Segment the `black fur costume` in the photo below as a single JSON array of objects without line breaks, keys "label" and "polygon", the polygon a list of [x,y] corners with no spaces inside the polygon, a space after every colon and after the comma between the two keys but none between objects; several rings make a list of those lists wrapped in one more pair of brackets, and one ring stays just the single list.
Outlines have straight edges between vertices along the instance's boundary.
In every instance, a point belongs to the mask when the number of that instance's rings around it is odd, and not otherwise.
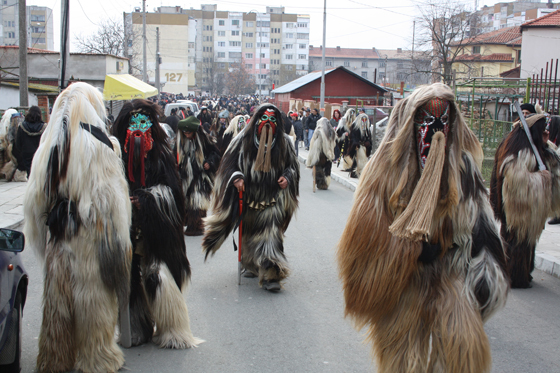
[{"label": "black fur costume", "polygon": [[310,148],[306,164],[310,168],[315,167],[315,181],[318,189],[327,190],[331,181],[331,176],[332,162],[334,158],[335,137],[335,133],[327,118],[322,118],[317,122],[317,126],[310,144]]},{"label": "black fur costume", "polygon": [[[206,217],[206,213],[210,205],[210,200],[211,194],[214,184],[215,175],[219,165],[221,157],[218,149],[214,143],[208,137],[202,126],[199,126],[194,139],[190,140],[184,135],[182,131],[179,131],[177,138],[179,169],[182,185],[183,194],[185,197],[186,227],[185,234],[190,235],[202,235],[204,226],[202,219]],[[211,167],[207,170],[203,169],[206,162]]]},{"label": "black fur costume", "polygon": [[[131,237],[134,249],[130,304],[131,331],[134,345],[145,343],[152,337],[155,322],[157,330],[153,337],[154,341],[161,347],[176,348],[187,348],[198,345],[201,341],[191,335],[188,312],[181,292],[190,277],[190,268],[186,253],[186,248],[183,236],[184,208],[185,204],[176,162],[167,141],[167,136],[157,120],[159,114],[157,106],[145,100],[135,100],[124,105],[113,127],[114,134],[119,140],[129,186],[129,195],[137,198],[137,204],[133,203],[133,211]],[[152,123],[150,130],[153,141],[152,148],[146,154],[143,171],[140,157],[135,156],[133,176],[129,171],[129,153],[125,146],[131,116],[138,112],[149,117]],[[142,185],[142,170],[145,177],[145,185]]]},{"label": "black fur costume", "polygon": [[[298,205],[300,171],[294,148],[289,138],[285,133],[281,115],[277,108],[269,103],[259,107],[247,126],[239,135],[235,137],[224,155],[217,175],[212,203],[213,215],[206,219],[206,230],[203,242],[203,250],[207,257],[218,250],[239,221],[239,205],[238,192],[233,183],[236,179],[243,178],[245,187],[243,209],[242,260],[244,268],[258,275],[261,285],[271,282],[278,282],[289,276],[289,271],[283,245],[283,236]],[[271,167],[268,172],[254,170],[259,150],[256,135],[259,121],[267,109],[274,109],[277,122],[270,158]],[[284,175],[288,182],[286,189],[281,189],[277,180]]]}]

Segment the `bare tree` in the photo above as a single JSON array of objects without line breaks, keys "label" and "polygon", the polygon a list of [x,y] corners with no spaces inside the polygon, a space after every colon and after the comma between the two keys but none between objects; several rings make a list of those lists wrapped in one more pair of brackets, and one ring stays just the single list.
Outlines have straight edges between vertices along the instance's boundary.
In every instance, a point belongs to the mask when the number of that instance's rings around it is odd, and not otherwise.
[{"label": "bare tree", "polygon": [[226,86],[225,79],[225,75],[226,71],[225,67],[225,63],[216,62],[214,58],[208,58],[203,60],[202,65],[203,89],[207,90],[213,96],[222,94]]},{"label": "bare tree", "polygon": [[129,57],[124,55],[125,47],[125,37],[124,28],[122,22],[115,19],[108,19],[101,22],[97,30],[94,34],[88,35],[79,34],[75,36],[75,42],[80,52],[85,53],[108,54],[124,57]]},{"label": "bare tree", "polygon": [[280,68],[279,73],[279,86],[282,86],[298,78],[299,78],[296,71],[296,66],[294,65],[287,65],[283,64]]},{"label": "bare tree", "polygon": [[242,59],[241,62],[237,62],[230,65],[230,71],[225,75],[226,82],[226,86],[230,95],[251,94],[256,91],[256,84],[253,76],[249,74],[245,67],[244,61]]},{"label": "bare tree", "polygon": [[428,2],[418,6],[421,17],[420,39],[417,45],[422,49],[431,49],[431,67],[432,81],[438,81],[443,80],[447,84],[451,84],[452,78],[452,66],[457,60],[459,56],[465,54],[465,46],[468,38],[474,36],[477,30],[478,21],[478,17],[475,13],[469,12],[467,6],[459,0],[452,0],[451,2],[443,0],[428,0]]}]

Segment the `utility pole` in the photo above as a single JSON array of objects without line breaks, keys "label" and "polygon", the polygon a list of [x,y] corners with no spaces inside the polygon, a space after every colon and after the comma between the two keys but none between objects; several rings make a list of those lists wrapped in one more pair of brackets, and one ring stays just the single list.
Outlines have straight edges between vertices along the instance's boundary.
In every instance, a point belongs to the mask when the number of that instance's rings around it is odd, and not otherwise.
[{"label": "utility pole", "polygon": [[27,28],[26,5],[26,0],[19,0],[19,20],[18,18],[19,26],[19,72],[20,102],[20,106],[24,107],[28,107],[28,80],[27,57]]},{"label": "utility pole", "polygon": [[69,0],[63,0],[61,3],[61,9],[62,13],[61,20],[61,34],[60,67],[60,79],[59,86],[60,92],[66,88],[66,68],[69,56],[69,49],[68,45],[69,33]]},{"label": "utility pole", "polygon": [[145,11],[146,0],[142,0],[143,6],[142,21],[143,19],[143,80],[144,82],[148,82],[147,75],[147,56],[146,47],[147,49],[146,42],[146,9]]},{"label": "utility pole", "polygon": [[[262,103],[262,79],[261,81],[262,75],[262,23],[263,21],[261,20],[259,25],[259,80],[258,78],[259,86],[259,102]],[[255,20],[258,24],[258,14],[256,10],[255,12],[256,16]],[[270,70],[270,65],[269,68]]]},{"label": "utility pole", "polygon": [[160,38],[159,31],[159,27],[156,27],[156,58],[155,79],[155,86],[158,91],[158,95],[160,91],[160,62],[159,41],[159,36]]},{"label": "utility pole", "polygon": [[[325,61],[326,39],[326,0],[324,0],[324,6],[323,29],[323,36],[322,59],[322,74],[321,78],[320,99],[320,109],[324,110],[325,90],[325,65],[326,61]],[[324,116],[324,111],[323,114]]]}]

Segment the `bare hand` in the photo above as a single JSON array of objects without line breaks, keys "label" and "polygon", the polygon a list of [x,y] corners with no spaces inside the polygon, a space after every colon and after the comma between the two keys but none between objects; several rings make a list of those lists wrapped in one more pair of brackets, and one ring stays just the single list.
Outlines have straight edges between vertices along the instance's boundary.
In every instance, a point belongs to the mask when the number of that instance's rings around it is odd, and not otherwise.
[{"label": "bare hand", "polygon": [[240,191],[245,191],[244,184],[244,180],[242,179],[236,179],[233,183],[233,184],[237,189],[240,193]]},{"label": "bare hand", "polygon": [[138,209],[140,209],[140,204],[137,196],[132,196],[131,195],[130,200],[132,204],[133,205]]},{"label": "bare hand", "polygon": [[549,131],[546,131],[546,129],[543,133],[543,142],[546,144],[548,142],[549,138]]},{"label": "bare hand", "polygon": [[209,163],[205,162],[203,166],[203,167],[205,170],[209,170],[210,166]]},{"label": "bare hand", "polygon": [[282,176],[278,179],[278,183],[281,189],[285,189],[288,185],[288,183],[287,179],[283,176]]}]

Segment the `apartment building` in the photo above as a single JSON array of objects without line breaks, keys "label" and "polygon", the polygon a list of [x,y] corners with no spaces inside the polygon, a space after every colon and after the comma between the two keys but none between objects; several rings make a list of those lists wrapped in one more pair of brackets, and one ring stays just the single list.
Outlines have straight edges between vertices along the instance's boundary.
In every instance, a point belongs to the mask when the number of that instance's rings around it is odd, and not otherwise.
[{"label": "apartment building", "polygon": [[560,8],[560,3],[552,3],[552,1],[545,2],[541,2],[537,0],[517,0],[510,2],[500,2],[490,6],[484,6],[477,11],[478,19],[476,31],[473,35],[488,32],[502,28],[518,26],[530,20],[538,18],[554,11]]},{"label": "apartment building", "polygon": [[[184,16],[171,27],[185,25],[188,30],[185,35],[181,35],[177,28],[174,32],[174,38],[186,38],[188,43],[188,56],[183,57],[188,61],[189,80],[188,89],[182,91],[216,94],[224,91],[226,73],[240,64],[254,77],[257,92],[268,95],[274,86],[279,86],[307,73],[309,68],[309,15],[285,14],[285,7],[266,7],[265,13],[221,11],[213,4],[203,4],[200,9],[184,9],[180,7],[158,7],[155,13],[147,13],[148,16],[157,14],[161,16],[174,14]],[[139,23],[133,22],[135,35],[141,31],[142,20],[139,12]],[[164,64],[167,59],[168,52],[162,50],[160,45],[161,58]],[[130,44],[141,45],[141,40],[134,39]],[[131,14],[125,14],[125,20]],[[168,91],[166,83],[164,90]],[[151,45],[148,50],[155,48]]]},{"label": "apartment building", "polygon": [[[52,13],[52,9],[47,7],[33,6],[27,6],[27,45],[31,48],[50,50],[54,50],[54,30]],[[19,0],[1,0],[0,4],[0,45],[9,45],[7,46],[19,45]]]},{"label": "apartment building", "polygon": [[[413,88],[418,85],[429,83],[430,75],[425,72],[429,71],[429,61],[423,53],[416,52],[413,59],[411,51],[407,51],[400,48],[393,50],[381,50],[374,48],[368,49],[346,48],[337,47],[335,48],[326,48],[325,53],[325,69],[342,66],[351,71],[370,81],[384,86],[398,88],[403,81],[407,88]],[[310,45],[309,51],[310,65],[310,71],[322,70],[322,47],[317,48]]]}]

